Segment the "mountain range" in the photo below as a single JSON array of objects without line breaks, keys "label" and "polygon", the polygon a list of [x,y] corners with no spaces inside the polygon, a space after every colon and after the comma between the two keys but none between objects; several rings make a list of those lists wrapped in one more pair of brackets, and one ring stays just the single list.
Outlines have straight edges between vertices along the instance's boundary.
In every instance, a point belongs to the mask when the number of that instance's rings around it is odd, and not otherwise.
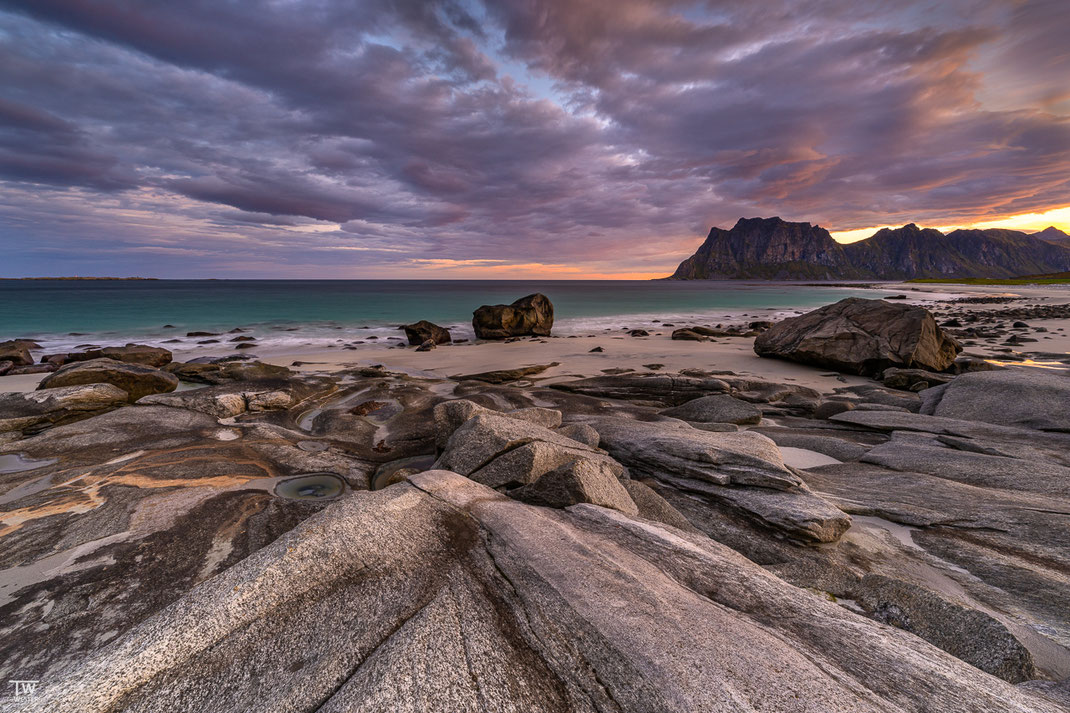
[{"label": "mountain range", "polygon": [[746,279],[787,280],[955,278],[978,277],[1005,278],[1070,270],[1070,236],[1054,227],[1032,234],[1006,229],[960,229],[945,234],[933,228],[920,228],[912,223],[896,229],[882,229],[869,238],[851,244],[840,244],[823,228],[803,222],[790,222],[774,218],[742,218],[729,230],[714,227],[696,253],[682,262],[670,279]]}]

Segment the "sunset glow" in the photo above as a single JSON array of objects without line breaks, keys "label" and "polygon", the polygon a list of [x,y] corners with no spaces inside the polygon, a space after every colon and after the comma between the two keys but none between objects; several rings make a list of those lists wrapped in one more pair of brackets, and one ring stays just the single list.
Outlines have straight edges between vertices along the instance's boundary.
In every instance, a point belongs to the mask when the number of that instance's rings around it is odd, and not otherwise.
[{"label": "sunset glow", "polygon": [[[934,225],[922,224],[921,227],[933,227],[943,232],[959,229],[978,229],[999,228],[1016,230],[1028,233],[1038,232],[1052,226],[1070,234],[1070,207],[1062,207],[1039,213],[1032,213],[993,218],[975,222],[947,225]],[[897,228],[901,225],[884,225],[844,231],[829,231],[833,238],[842,243],[852,243],[869,237],[882,228]]]}]

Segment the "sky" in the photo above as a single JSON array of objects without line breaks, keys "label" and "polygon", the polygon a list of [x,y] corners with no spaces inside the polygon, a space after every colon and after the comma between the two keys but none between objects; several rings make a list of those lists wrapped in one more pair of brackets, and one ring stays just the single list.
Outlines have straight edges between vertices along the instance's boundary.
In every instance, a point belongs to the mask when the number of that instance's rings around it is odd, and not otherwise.
[{"label": "sky", "polygon": [[665,0],[0,0],[0,276],[65,275],[248,278],[640,278],[664,276],[699,245],[711,226],[730,227],[739,217],[774,216],[819,224],[849,242],[888,225],[1070,227],[1070,7],[1067,0],[768,0],[688,2]]}]

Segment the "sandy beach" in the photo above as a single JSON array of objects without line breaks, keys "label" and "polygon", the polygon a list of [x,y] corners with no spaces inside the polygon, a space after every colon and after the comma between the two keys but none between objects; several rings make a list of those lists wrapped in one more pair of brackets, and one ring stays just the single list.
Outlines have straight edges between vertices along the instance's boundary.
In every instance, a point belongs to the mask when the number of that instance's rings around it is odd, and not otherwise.
[{"label": "sandy beach", "polygon": [[[548,384],[568,378],[596,376],[621,370],[677,372],[684,370],[729,371],[742,375],[790,382],[827,392],[841,386],[871,383],[869,379],[851,375],[841,375],[795,363],[755,356],[752,337],[718,337],[706,342],[671,340],[672,329],[689,325],[678,322],[643,337],[633,337],[623,330],[606,330],[594,335],[527,338],[512,342],[478,341],[440,346],[428,353],[377,344],[355,349],[299,349],[270,353],[253,352],[265,363],[289,367],[302,373],[333,372],[352,367],[380,365],[395,371],[441,377],[554,364],[546,370],[525,380],[526,384]],[[1008,288],[944,284],[881,284],[880,292],[898,291],[907,296],[907,302],[926,304],[939,315],[950,310],[986,313],[1021,304],[1070,305],[1070,286],[1029,286]],[[1070,319],[1047,319],[1037,323],[1048,329],[1028,350],[1070,354]],[[35,389],[44,375],[0,376],[0,392],[29,391]],[[950,304],[947,300],[963,297],[1008,297],[1016,300],[1009,303]],[[175,352],[176,361],[202,356],[221,356],[229,353],[207,345],[198,351]],[[966,352],[999,360],[1000,355],[985,348],[967,347]],[[752,310],[753,317],[772,310]]]}]

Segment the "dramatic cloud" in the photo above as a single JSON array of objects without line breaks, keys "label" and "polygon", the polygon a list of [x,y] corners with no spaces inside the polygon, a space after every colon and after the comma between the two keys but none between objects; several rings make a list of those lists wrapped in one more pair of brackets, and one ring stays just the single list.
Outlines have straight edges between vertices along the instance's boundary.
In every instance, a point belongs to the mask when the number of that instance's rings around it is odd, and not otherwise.
[{"label": "dramatic cloud", "polygon": [[8,255],[3,275],[62,273],[303,277],[640,274],[668,271],[713,224],[729,224],[741,215],[777,215],[843,229],[912,221],[946,226],[1070,205],[1070,17],[1063,0],[962,0],[886,3],[833,0],[678,1],[668,0],[320,0],[153,3],[130,0],[0,0],[0,237]]}]

